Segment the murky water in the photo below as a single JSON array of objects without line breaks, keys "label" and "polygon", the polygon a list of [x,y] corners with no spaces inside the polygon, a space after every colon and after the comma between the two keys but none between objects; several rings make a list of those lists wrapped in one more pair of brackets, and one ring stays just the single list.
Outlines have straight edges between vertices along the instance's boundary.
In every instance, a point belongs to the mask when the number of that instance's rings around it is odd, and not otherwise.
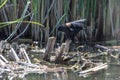
[{"label": "murky water", "polygon": [[[99,71],[86,77],[80,77],[78,73],[78,72],[69,71],[65,72],[61,72],[53,73],[55,72],[49,73],[39,74],[35,73],[37,74],[30,74],[26,76],[22,79],[16,78],[12,80],[120,80],[120,70],[119,72],[120,68],[120,63],[118,66],[118,60],[112,59],[114,60],[110,59],[110,64],[108,68],[109,69]],[[0,80],[8,80],[10,79],[7,79],[7,76],[4,76],[4,79],[1,78],[3,76],[0,75]]]},{"label": "murky water", "polygon": [[13,80],[120,80],[120,70],[119,72],[120,68],[120,65],[110,65],[107,70],[102,70],[95,73],[91,75],[88,75],[90,76],[83,78],[85,77],[80,77],[78,74],[78,73],[70,71],[66,72],[52,73],[37,74],[30,74],[24,77],[26,78],[22,79],[17,79],[19,78]]}]

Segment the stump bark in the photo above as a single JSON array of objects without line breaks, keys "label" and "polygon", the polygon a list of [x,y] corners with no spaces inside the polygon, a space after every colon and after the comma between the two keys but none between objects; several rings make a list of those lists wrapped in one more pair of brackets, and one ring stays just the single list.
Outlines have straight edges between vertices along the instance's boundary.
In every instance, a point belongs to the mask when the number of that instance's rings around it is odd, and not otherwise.
[{"label": "stump bark", "polygon": [[55,63],[61,63],[63,61],[62,57],[62,53],[63,54],[65,49],[64,49],[66,45],[66,43],[62,43],[62,44],[59,51],[56,52]]},{"label": "stump bark", "polygon": [[44,55],[43,60],[48,61],[50,61],[50,52],[51,54],[54,47],[56,39],[55,37],[50,37],[48,40],[46,48]]},{"label": "stump bark", "polygon": [[69,51],[69,48],[71,41],[70,39],[67,39],[65,43],[66,43],[65,48],[64,49],[66,55]]}]

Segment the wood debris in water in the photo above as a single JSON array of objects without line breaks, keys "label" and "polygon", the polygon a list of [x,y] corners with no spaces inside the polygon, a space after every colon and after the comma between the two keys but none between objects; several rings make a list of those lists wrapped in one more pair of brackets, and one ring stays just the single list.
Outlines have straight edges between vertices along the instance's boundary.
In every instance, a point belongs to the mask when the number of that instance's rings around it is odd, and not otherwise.
[{"label": "wood debris in water", "polygon": [[96,72],[100,70],[105,69],[108,67],[107,63],[102,63],[92,68],[85,70],[79,72],[79,76],[83,76],[84,77],[88,75]]},{"label": "wood debris in water", "polygon": [[[58,48],[55,51],[54,47],[56,39],[55,37],[50,37],[47,44],[46,49],[44,49],[42,57],[42,60],[40,60],[35,57],[34,58],[33,60],[37,61],[37,64],[33,63],[32,62],[29,55],[24,47],[19,47],[19,52],[16,52],[13,47],[10,47],[9,50],[7,50],[9,56],[8,56],[12,61],[7,60],[2,54],[2,52],[1,51],[0,58],[0,64],[1,68],[0,69],[2,72],[6,72],[11,79],[18,76],[22,78],[30,73],[38,73],[40,74],[50,72],[54,72],[65,71],[69,68],[64,67],[55,67],[51,68],[45,65],[46,63],[44,65],[40,63],[48,62],[49,64],[53,64],[52,63],[57,65],[58,64],[64,64],[68,66],[70,65],[74,65],[68,69],[71,69],[79,73],[80,76],[85,76],[91,74],[100,70],[105,69],[109,66],[108,65],[107,63],[103,63],[102,60],[98,60],[97,62],[93,61],[96,60],[93,58],[98,58],[100,56],[106,56],[106,57],[110,56],[115,58],[115,55],[109,53],[113,52],[112,50],[106,47],[100,45],[96,45],[93,47],[99,50],[100,49],[99,53],[95,53],[96,55],[88,53],[82,53],[81,51],[77,50],[77,51],[73,53],[69,53],[69,48],[71,41],[68,40],[64,43]],[[2,44],[1,46],[2,50],[1,48],[0,50],[4,51]],[[73,61],[73,63],[71,64],[69,63]],[[33,53],[32,55],[34,55]],[[119,58],[118,56],[117,58]],[[52,57],[52,61],[51,59]],[[91,55],[93,56],[90,56]]]},{"label": "wood debris in water", "polygon": [[[49,68],[48,66],[39,64],[32,63],[25,49],[23,48],[18,49],[20,50],[18,55],[18,53],[14,50],[15,49],[11,47],[7,54],[11,56],[8,56],[8,57],[12,58],[10,59],[14,61],[8,61],[2,54],[1,52],[0,57],[0,72],[3,73],[7,73],[9,79],[11,80],[16,77],[20,77],[21,78],[25,77],[25,75],[28,75],[30,73],[38,73],[40,74],[50,72],[64,71],[64,68]],[[21,59],[20,57],[19,59],[19,55],[20,54],[24,56],[23,57],[22,59],[25,59],[23,60],[21,60]]]}]

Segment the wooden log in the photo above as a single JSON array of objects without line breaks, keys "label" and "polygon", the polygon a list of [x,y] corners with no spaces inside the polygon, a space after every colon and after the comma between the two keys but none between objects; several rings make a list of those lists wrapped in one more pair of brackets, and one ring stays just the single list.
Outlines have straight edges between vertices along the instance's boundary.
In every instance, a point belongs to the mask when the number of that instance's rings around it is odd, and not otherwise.
[{"label": "wooden log", "polygon": [[108,50],[108,48],[104,46],[98,44],[94,46],[96,49],[101,49],[99,50],[104,51]]},{"label": "wooden log", "polygon": [[55,62],[56,63],[61,63],[63,61],[62,58],[62,54],[63,54],[66,43],[62,43],[60,50],[56,53]]},{"label": "wooden log", "polygon": [[77,57],[77,54],[74,54],[74,55],[64,58],[63,57],[63,62],[67,62],[75,57]]},{"label": "wooden log", "polygon": [[63,52],[67,54],[69,50],[69,45],[70,47],[71,40],[67,39],[65,43],[66,43],[64,50],[66,52]]},{"label": "wooden log", "polygon": [[2,71],[6,72],[10,72],[12,70],[8,69],[0,68],[1,73]]},{"label": "wooden log", "polygon": [[6,41],[2,40],[0,42],[0,52],[4,52],[3,51],[5,48]]},{"label": "wooden log", "polygon": [[6,64],[1,58],[0,60],[0,67],[5,67],[6,65]]},{"label": "wooden log", "polygon": [[26,66],[34,68],[38,68],[41,67],[35,64],[23,62],[17,62],[19,65]]},{"label": "wooden log", "polygon": [[23,57],[27,63],[31,63],[31,61],[25,49],[24,48],[20,48],[20,50],[19,54],[23,55]]},{"label": "wooden log", "polygon": [[108,67],[108,65],[102,65],[104,66],[99,66],[93,70],[94,72],[98,71],[102,69],[104,69]]},{"label": "wooden log", "polygon": [[106,63],[99,65],[95,67],[91,68],[90,69],[79,72],[80,75],[83,75],[89,73],[98,71],[102,69],[104,69],[108,67],[107,63]]},{"label": "wooden log", "polygon": [[11,48],[9,52],[9,55],[12,59],[16,61],[20,61],[19,56],[18,58],[17,54],[13,48]]},{"label": "wooden log", "polygon": [[50,61],[50,54],[52,51],[54,47],[56,39],[55,37],[50,37],[48,40],[46,48],[44,55],[43,60]]},{"label": "wooden log", "polygon": [[2,55],[0,55],[0,59],[2,59],[5,63],[9,63],[9,61]]}]

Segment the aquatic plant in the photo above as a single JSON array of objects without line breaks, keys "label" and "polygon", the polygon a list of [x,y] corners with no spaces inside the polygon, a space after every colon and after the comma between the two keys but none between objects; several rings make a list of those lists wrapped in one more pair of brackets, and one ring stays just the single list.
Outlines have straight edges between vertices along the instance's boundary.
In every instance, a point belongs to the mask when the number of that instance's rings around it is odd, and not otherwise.
[{"label": "aquatic plant", "polygon": [[[58,25],[71,21],[72,21],[85,18],[87,21],[88,26],[87,27],[88,39],[94,41],[102,41],[113,40],[117,40],[120,38],[119,35],[120,16],[119,11],[119,5],[120,1],[118,0],[112,1],[114,0],[97,0],[99,1],[93,0],[89,0],[91,1],[85,0],[41,0],[17,0],[19,1],[13,0],[1,0],[0,3],[0,14],[1,14],[0,18],[1,18],[0,22],[1,32],[5,33],[5,35],[4,37],[6,38],[12,34],[11,38],[8,40],[17,39],[14,37],[22,33],[23,30],[25,30],[24,34],[23,34],[18,38],[33,38],[33,40],[39,41],[42,45],[42,42],[47,42],[49,36],[55,36],[59,38],[57,40],[61,42],[63,41],[62,37],[64,37],[64,34],[60,33],[58,33],[57,28]],[[40,22],[42,24],[46,27],[44,28],[38,27]],[[81,31],[79,35],[84,35],[82,31]],[[29,28],[26,28],[28,24]],[[19,28],[18,30],[15,28]],[[80,39],[82,39],[81,36]],[[14,36],[13,34],[14,31]]]}]

